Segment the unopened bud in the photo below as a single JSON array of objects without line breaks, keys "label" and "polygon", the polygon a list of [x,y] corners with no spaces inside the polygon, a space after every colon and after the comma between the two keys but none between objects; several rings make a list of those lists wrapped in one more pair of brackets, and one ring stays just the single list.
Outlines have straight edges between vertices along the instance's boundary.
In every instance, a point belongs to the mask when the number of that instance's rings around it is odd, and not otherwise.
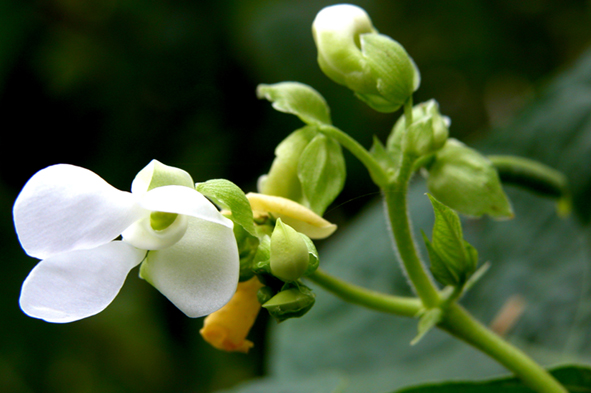
[{"label": "unopened bud", "polygon": [[382,112],[393,112],[400,108],[418,87],[420,78],[417,68],[405,50],[399,43],[387,36],[378,34],[366,12],[357,6],[345,4],[340,4],[323,8],[317,15],[313,23],[312,32],[318,51],[318,63],[323,72],[335,82],[344,85],[354,91],[357,97],[376,110]]},{"label": "unopened bud", "polygon": [[285,282],[291,282],[296,280],[303,276],[308,267],[310,257],[309,256],[308,247],[305,241],[298,232],[278,219],[274,230],[271,237],[270,254],[270,267],[272,275],[280,279]]}]

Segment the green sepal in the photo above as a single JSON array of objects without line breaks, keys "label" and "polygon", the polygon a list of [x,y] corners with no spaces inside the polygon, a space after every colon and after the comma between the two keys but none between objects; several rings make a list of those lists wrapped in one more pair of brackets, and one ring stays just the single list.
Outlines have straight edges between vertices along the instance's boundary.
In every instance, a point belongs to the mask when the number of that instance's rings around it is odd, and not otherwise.
[{"label": "green sepal", "polygon": [[304,276],[308,276],[315,272],[319,266],[319,259],[318,252],[312,240],[307,236],[305,234],[299,233],[304,240],[308,249],[309,259],[308,266],[303,275]]},{"label": "green sepal", "polygon": [[431,201],[435,215],[435,219],[432,236],[432,242],[428,241],[427,237],[423,234],[431,262],[431,271],[436,279],[442,284],[462,288],[466,282],[476,269],[478,261],[478,253],[476,249],[463,239],[463,233],[459,216],[450,208],[446,206],[430,195],[428,195]]},{"label": "green sepal", "polygon": [[256,236],[253,213],[247,198],[242,190],[236,184],[224,179],[213,179],[196,185],[196,189],[201,193],[213,201],[218,206],[231,212],[230,219],[235,223],[241,226],[252,236]]},{"label": "green sepal", "polygon": [[279,323],[290,318],[295,318],[303,316],[305,314],[311,309],[315,302],[315,295],[311,290],[311,289],[297,281],[296,283],[287,285],[279,292],[268,301],[262,305]]},{"label": "green sepal", "polygon": [[259,238],[259,244],[256,252],[253,258],[252,264],[252,268],[255,274],[260,275],[271,274],[270,263],[270,259],[271,239],[269,235],[265,235]]},{"label": "green sepal", "polygon": [[420,314],[420,318],[418,324],[418,332],[416,337],[411,341],[410,345],[415,345],[431,330],[435,327],[441,322],[443,317],[443,313],[442,309],[438,308],[432,308],[424,311]]},{"label": "green sepal", "polygon": [[264,98],[271,102],[274,109],[281,112],[292,114],[297,116],[305,123],[311,125],[331,125],[330,110],[325,100],[316,90],[309,86],[298,82],[283,82],[270,85],[266,84],[260,84],[257,88],[257,97],[260,99]]},{"label": "green sepal", "polygon": [[346,175],[346,166],[341,145],[334,140],[322,134],[318,134],[310,141],[300,156],[297,171],[301,186],[306,206],[319,215],[322,216],[326,209],[340,193],[344,187]]},{"label": "green sepal", "polygon": [[239,282],[245,281],[253,277],[255,273],[253,266],[253,262],[257,253],[259,244],[260,243],[259,238],[250,234],[240,225],[234,225],[233,230],[237,243],[239,255],[240,267]]},{"label": "green sepal", "polygon": [[427,186],[431,194],[444,204],[460,213],[468,216],[479,217],[485,214],[498,219],[505,219],[514,217],[512,208],[508,198],[504,192],[497,172],[492,162],[476,151],[454,139],[448,139],[443,148],[437,152],[432,163],[428,168]]},{"label": "green sepal", "polygon": [[279,196],[304,204],[302,188],[298,175],[298,167],[301,155],[311,141],[318,135],[319,131],[316,126],[306,126],[293,132],[285,138],[282,142],[278,144],[275,150],[275,158],[270,169],[268,174],[261,177],[258,184],[259,192],[263,194]]},{"label": "green sepal", "polygon": [[257,291],[257,299],[261,305],[269,301],[277,293],[272,288],[268,286],[264,286]]}]

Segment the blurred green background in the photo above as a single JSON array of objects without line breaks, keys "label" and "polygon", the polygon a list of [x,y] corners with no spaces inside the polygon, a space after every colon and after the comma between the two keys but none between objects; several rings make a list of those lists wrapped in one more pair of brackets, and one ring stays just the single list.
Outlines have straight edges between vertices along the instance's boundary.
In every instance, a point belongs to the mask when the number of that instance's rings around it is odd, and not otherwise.
[{"label": "blurred green background", "polygon": [[[11,205],[27,179],[42,167],[57,163],[68,163],[90,168],[119,189],[128,190],[134,175],[153,158],[189,171],[197,182],[219,177],[230,179],[247,191],[254,191],[257,178],[269,169],[276,144],[300,125],[298,118],[274,112],[268,102],[256,100],[256,84],[294,80],[314,86],[328,101],[335,124],[369,147],[373,134],[384,140],[397,116],[374,113],[344,88],[334,84],[318,70],[310,27],[315,14],[330,1],[243,0],[197,1],[78,0],[0,1],[0,115],[3,123],[0,179],[2,274],[0,293],[0,392],[210,392],[289,367],[289,339],[266,334],[276,326],[261,314],[252,337],[256,345],[249,355],[219,353],[203,343],[198,333],[203,321],[186,318],[155,290],[132,273],[119,296],[106,311],[94,317],[67,325],[54,325],[26,317],[18,308],[20,285],[36,261],[24,255],[13,232]],[[560,167],[576,182],[575,199],[577,206],[571,225],[589,239],[587,224],[591,215],[591,146],[586,142],[566,156],[560,152],[561,141],[589,140],[591,104],[591,65],[577,66],[591,44],[591,5],[590,1],[526,0],[381,1],[353,1],[368,11],[379,31],[400,41],[418,64],[423,79],[414,101],[437,99],[443,113],[452,118],[452,136],[498,153],[521,153]],[[347,154],[348,176],[345,190],[327,214],[343,228],[356,228],[351,219],[378,197],[363,168]],[[344,236],[320,244],[327,254],[343,248]],[[549,127],[548,139],[531,143],[539,135],[531,124]],[[524,329],[521,339],[536,341],[535,329]],[[558,104],[547,86],[561,86]],[[552,85],[553,81],[575,74],[568,84]],[[305,317],[288,327],[284,331],[307,324]],[[502,261],[503,249],[489,252]],[[517,239],[528,230],[516,227]],[[520,126],[532,131],[519,136]],[[485,293],[472,304],[486,301]],[[476,233],[485,226],[473,223]]]}]

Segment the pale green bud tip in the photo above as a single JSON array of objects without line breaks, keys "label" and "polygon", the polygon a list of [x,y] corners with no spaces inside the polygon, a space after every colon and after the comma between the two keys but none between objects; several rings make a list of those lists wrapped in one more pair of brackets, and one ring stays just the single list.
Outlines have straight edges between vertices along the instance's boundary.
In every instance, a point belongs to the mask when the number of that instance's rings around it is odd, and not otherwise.
[{"label": "pale green bud tip", "polygon": [[318,50],[318,62],[321,69],[329,78],[353,90],[357,97],[379,112],[392,112],[400,108],[418,87],[420,79],[418,71],[414,63],[400,44],[389,37],[379,34],[373,26],[369,17],[363,9],[353,5],[341,4],[324,8],[317,14],[312,27],[313,36]]},{"label": "pale green bud tip", "polygon": [[270,256],[270,265],[271,273],[276,277],[286,282],[291,282],[296,280],[303,276],[308,267],[309,261],[309,256],[308,247],[305,241],[298,232],[278,219],[274,230],[271,237]]},{"label": "pale green bud tip", "polygon": [[174,213],[158,212],[152,212],[150,215],[150,224],[152,228],[157,231],[163,230],[169,227],[177,218],[178,214]]}]

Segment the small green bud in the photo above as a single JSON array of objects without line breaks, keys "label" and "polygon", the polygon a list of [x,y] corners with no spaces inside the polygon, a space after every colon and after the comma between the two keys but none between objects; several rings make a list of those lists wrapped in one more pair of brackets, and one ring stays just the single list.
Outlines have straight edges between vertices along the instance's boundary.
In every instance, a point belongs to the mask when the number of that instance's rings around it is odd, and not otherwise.
[{"label": "small green bud", "polygon": [[436,153],[434,162],[428,167],[428,174],[427,185],[430,192],[439,201],[462,214],[475,217],[479,217],[485,214],[498,219],[513,217],[512,207],[503,189],[497,172],[492,162],[475,150],[454,139],[448,139],[443,148]]},{"label": "small green bud", "polygon": [[433,99],[414,106],[412,113],[413,117],[411,126],[406,125],[407,119],[403,114],[396,123],[387,141],[387,149],[399,155],[401,151],[406,151],[418,156],[433,154],[444,146],[449,134],[450,119],[446,116],[442,116],[439,111],[438,103]]},{"label": "small green bud", "polygon": [[288,225],[283,223],[280,218],[278,219],[271,237],[270,254],[270,267],[272,275],[286,282],[291,282],[296,280],[303,276],[308,267],[310,259],[307,243],[298,232]]},{"label": "small green bud", "polygon": [[315,295],[310,289],[300,283],[299,285],[281,291],[268,301],[262,305],[279,323],[290,318],[301,317],[311,309],[315,302]]},{"label": "small green bud", "polygon": [[401,107],[418,87],[420,79],[416,66],[405,50],[399,43],[387,36],[378,34],[366,12],[357,6],[345,4],[340,4],[323,8],[315,18],[312,28],[313,35],[318,51],[318,63],[323,72],[334,81],[353,90],[358,98],[365,102],[374,109],[381,112],[394,112]]}]

